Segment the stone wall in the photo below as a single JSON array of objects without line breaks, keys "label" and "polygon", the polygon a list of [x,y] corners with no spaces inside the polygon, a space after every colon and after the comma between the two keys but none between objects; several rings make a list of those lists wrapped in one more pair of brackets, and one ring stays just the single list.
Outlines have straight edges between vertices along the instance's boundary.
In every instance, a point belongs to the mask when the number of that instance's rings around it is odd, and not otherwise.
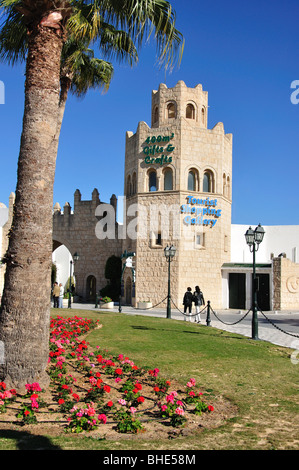
[{"label": "stone wall", "polygon": [[273,259],[273,275],[274,291],[273,310],[295,310],[299,309],[299,264],[293,262],[287,258],[283,257],[278,257]]},{"label": "stone wall", "polygon": [[[79,255],[79,259],[74,265],[74,269],[76,280],[76,293],[85,300],[94,300],[95,292],[89,293],[89,282],[95,283],[94,290],[98,291],[107,285],[107,281],[105,278],[105,267],[107,259],[113,255],[120,256],[122,247],[118,239],[118,225],[115,220],[117,203],[115,195],[112,195],[109,205],[100,201],[98,190],[94,189],[91,200],[86,201],[82,200],[80,191],[76,190],[74,197],[74,210],[72,211],[70,204],[66,202],[63,212],[58,204],[54,205],[53,224],[53,250],[60,245],[65,245],[73,256],[76,251]],[[110,227],[110,232],[105,234],[104,231],[109,227],[105,227],[105,219]]]}]

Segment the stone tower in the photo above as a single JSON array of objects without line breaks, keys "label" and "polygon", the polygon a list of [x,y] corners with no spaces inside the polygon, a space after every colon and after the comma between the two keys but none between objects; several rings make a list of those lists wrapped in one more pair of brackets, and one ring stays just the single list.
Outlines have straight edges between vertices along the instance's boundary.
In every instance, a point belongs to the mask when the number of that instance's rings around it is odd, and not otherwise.
[{"label": "stone tower", "polygon": [[174,304],[182,310],[183,295],[189,285],[192,289],[198,284],[203,292],[206,300],[210,300],[213,308],[222,307],[222,264],[230,261],[232,159],[232,134],[225,134],[223,123],[218,123],[213,129],[208,129],[208,94],[199,84],[194,88],[189,88],[180,80],[174,88],[168,88],[162,83],[158,90],[152,92],[152,107],[151,128],[144,122],[139,123],[136,133],[127,132],[126,137],[125,172],[126,218],[125,222],[126,232],[123,248],[136,253],[135,270],[136,275],[135,286],[129,270],[125,270],[124,279],[125,293],[128,301],[131,285],[132,301],[149,300],[155,305],[167,296],[168,267],[164,254],[164,247],[173,244],[176,248],[176,254],[171,264],[171,295]]}]

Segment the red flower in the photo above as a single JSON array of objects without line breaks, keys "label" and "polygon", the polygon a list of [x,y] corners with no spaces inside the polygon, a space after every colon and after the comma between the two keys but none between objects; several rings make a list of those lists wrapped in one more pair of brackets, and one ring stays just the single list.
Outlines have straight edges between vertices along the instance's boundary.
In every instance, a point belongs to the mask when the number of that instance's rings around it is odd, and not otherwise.
[{"label": "red flower", "polygon": [[96,386],[99,388],[101,388],[101,383],[104,381],[102,379],[98,379],[96,383]]},{"label": "red flower", "polygon": [[110,400],[107,404],[108,407],[112,407],[113,406],[113,402],[111,401]]},{"label": "red flower", "polygon": [[154,387],[154,391],[157,392],[159,392],[160,388],[159,390],[159,387],[155,386],[157,387]]},{"label": "red flower", "polygon": [[26,410],[25,409],[24,414],[26,416],[30,414],[30,411]]},{"label": "red flower", "polygon": [[59,399],[58,402],[59,405],[61,405],[65,402],[64,399]]},{"label": "red flower", "polygon": [[209,412],[214,411],[214,407],[210,405],[209,404],[208,409]]},{"label": "red flower", "polygon": [[137,402],[139,403],[143,403],[144,401],[145,400],[143,396],[141,396],[137,398]]},{"label": "red flower", "polygon": [[110,386],[106,385],[103,386],[105,387],[103,387],[106,392],[109,393],[111,389],[110,390]]},{"label": "red flower", "polygon": [[73,396],[74,400],[78,402],[80,399],[79,394],[78,396],[75,392],[72,396]]},{"label": "red flower", "polygon": [[115,374],[120,375],[123,373],[121,368],[119,368],[115,370]]},{"label": "red flower", "polygon": [[137,390],[141,390],[142,389],[142,385],[141,384],[137,382],[135,385],[135,387]]}]

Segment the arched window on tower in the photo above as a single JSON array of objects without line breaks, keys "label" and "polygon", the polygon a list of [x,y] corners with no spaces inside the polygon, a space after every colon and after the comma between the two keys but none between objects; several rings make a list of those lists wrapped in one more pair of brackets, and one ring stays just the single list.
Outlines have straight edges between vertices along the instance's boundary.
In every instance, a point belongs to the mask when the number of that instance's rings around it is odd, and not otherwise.
[{"label": "arched window on tower", "polygon": [[188,174],[188,190],[193,191],[197,190],[196,189],[196,175],[194,170],[190,170]]},{"label": "arched window on tower", "polygon": [[227,192],[226,196],[229,198],[231,198],[231,187],[230,178],[228,175],[227,180]]},{"label": "arched window on tower", "polygon": [[223,195],[226,196],[227,194],[226,179],[226,175],[224,172],[223,177]]},{"label": "arched window on tower", "polygon": [[166,168],[164,172],[164,190],[172,190],[173,188],[173,173],[171,169],[170,168]]},{"label": "arched window on tower", "polygon": [[153,114],[153,121],[155,124],[158,120],[158,110],[159,112],[158,107],[157,105],[154,109]]},{"label": "arched window on tower", "polygon": [[204,172],[203,181],[203,192],[214,192],[214,180],[213,175],[211,171],[206,171]]},{"label": "arched window on tower", "polygon": [[133,195],[136,194],[137,190],[136,177],[136,172],[134,172],[132,178],[132,193]]},{"label": "arched window on tower", "polygon": [[149,191],[157,191],[157,177],[156,172],[155,170],[151,170],[149,173]]},{"label": "arched window on tower", "polygon": [[202,107],[201,114],[202,124],[205,124],[205,109],[206,108]]},{"label": "arched window on tower", "polygon": [[173,103],[168,103],[167,108],[167,118],[170,119],[177,117],[174,115],[176,115],[175,108],[175,104]]},{"label": "arched window on tower", "polygon": [[193,119],[194,121],[195,117],[195,109],[193,105],[189,103],[188,105],[187,103],[186,110],[186,118],[189,119]]},{"label": "arched window on tower", "polygon": [[127,197],[131,196],[132,190],[131,181],[131,177],[132,176],[128,175],[127,180],[127,184],[126,193]]}]

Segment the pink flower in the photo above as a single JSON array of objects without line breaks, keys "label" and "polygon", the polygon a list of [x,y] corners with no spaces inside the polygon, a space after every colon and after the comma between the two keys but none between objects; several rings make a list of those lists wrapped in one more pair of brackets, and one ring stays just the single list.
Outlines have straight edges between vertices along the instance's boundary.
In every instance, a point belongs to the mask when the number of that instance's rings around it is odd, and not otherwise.
[{"label": "pink flower", "polygon": [[101,414],[98,416],[98,420],[100,421],[104,424],[106,424],[107,420],[107,416],[105,414]]},{"label": "pink flower", "polygon": [[163,405],[162,404],[161,409],[163,412],[167,410],[167,405]]},{"label": "pink flower", "polygon": [[37,408],[37,410],[39,406],[36,400],[34,398],[31,402],[31,407],[33,408]]},{"label": "pink flower", "polygon": [[130,410],[133,415],[137,410],[135,407],[130,407]]},{"label": "pink flower", "polygon": [[184,415],[184,410],[182,408],[178,407],[177,409],[176,407],[175,413],[179,415]]},{"label": "pink flower", "polygon": [[172,403],[174,403],[174,396],[171,394],[166,396],[166,401]]},{"label": "pink flower", "polygon": [[95,412],[95,409],[91,407],[88,407],[88,408],[87,412],[88,416],[94,416]]},{"label": "pink flower", "polygon": [[119,399],[118,402],[119,403],[124,406],[126,405],[126,401],[123,399]]},{"label": "pink flower", "polygon": [[195,386],[196,382],[194,378],[189,379],[191,380],[185,385],[190,388],[194,386]]}]

